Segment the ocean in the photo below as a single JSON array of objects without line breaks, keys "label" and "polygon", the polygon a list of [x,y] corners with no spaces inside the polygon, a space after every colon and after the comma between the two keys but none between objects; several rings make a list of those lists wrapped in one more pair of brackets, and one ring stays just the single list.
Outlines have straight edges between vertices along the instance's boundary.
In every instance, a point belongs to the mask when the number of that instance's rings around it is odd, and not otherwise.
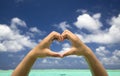
[{"label": "ocean", "polygon": [[[90,70],[80,70],[76,69],[78,70],[68,69],[44,69],[42,70],[31,70],[31,73],[30,71],[29,76],[92,76]],[[107,71],[109,75],[110,76],[120,76],[120,70],[107,70]],[[11,73],[14,71],[12,70],[0,70],[0,76],[11,76]]]}]

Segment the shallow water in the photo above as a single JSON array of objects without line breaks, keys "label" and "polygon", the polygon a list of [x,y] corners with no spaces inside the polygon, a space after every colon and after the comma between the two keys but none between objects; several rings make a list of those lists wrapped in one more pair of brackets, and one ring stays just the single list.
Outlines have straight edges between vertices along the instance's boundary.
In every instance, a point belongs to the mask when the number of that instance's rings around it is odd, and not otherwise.
[{"label": "shallow water", "polygon": [[[44,69],[46,70],[31,70],[30,74],[28,75],[31,76],[92,76],[90,70],[79,70],[65,69],[48,69],[50,70]],[[107,70],[107,71],[109,75],[110,76],[120,76],[120,70]],[[0,70],[0,76],[10,76],[13,70]]]}]

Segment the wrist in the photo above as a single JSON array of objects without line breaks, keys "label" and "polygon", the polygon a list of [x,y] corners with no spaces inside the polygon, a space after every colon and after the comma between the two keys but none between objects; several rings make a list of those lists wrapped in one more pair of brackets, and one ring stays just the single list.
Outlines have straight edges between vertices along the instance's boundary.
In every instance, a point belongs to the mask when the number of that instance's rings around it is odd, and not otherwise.
[{"label": "wrist", "polygon": [[84,49],[83,52],[84,50],[83,56],[87,57],[93,54],[93,53],[90,48],[85,45]]},{"label": "wrist", "polygon": [[94,53],[93,52],[90,48],[87,48],[86,53],[85,52],[84,57],[88,59],[91,58],[95,57]]},{"label": "wrist", "polygon": [[34,49],[32,49],[28,54],[28,56],[32,59],[37,59],[38,57],[36,54]]}]

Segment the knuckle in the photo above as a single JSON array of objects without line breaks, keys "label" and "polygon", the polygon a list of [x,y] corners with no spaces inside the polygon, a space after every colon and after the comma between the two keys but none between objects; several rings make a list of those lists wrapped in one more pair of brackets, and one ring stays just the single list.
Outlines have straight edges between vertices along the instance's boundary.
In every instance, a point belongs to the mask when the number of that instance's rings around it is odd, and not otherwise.
[{"label": "knuckle", "polygon": [[52,35],[55,36],[60,34],[55,31],[52,31]]},{"label": "knuckle", "polygon": [[52,31],[53,35],[54,34],[58,33],[56,31]]},{"label": "knuckle", "polygon": [[70,31],[68,30],[63,31],[66,33]]}]

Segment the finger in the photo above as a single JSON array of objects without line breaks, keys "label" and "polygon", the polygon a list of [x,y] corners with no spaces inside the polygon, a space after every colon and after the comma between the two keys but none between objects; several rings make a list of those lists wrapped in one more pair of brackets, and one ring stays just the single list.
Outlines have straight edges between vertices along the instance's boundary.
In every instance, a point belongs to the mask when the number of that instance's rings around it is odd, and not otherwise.
[{"label": "finger", "polygon": [[65,31],[60,35],[64,38],[62,39],[67,39],[67,32]]},{"label": "finger", "polygon": [[58,41],[62,41],[62,37],[59,33],[59,37]]},{"label": "finger", "polygon": [[62,35],[61,36],[61,41],[64,41],[64,39]]},{"label": "finger", "polygon": [[76,52],[72,49],[63,53],[62,54],[63,57],[70,55],[74,55],[74,52]]},{"label": "finger", "polygon": [[60,41],[63,41],[64,39],[61,34],[60,36]]},{"label": "finger", "polygon": [[54,33],[53,40],[56,40],[61,41],[61,37],[60,33],[56,33],[58,32]]},{"label": "finger", "polygon": [[66,39],[73,39],[71,38],[75,36],[71,31],[67,30],[66,30],[62,33],[63,38]]},{"label": "finger", "polygon": [[49,51],[48,56],[55,57],[62,57],[60,54],[52,51]]},{"label": "finger", "polygon": [[65,30],[62,34],[63,38],[65,39],[69,39],[72,44],[77,44],[75,43],[79,41],[79,38],[74,34],[70,31],[69,30]]},{"label": "finger", "polygon": [[67,56],[72,55],[72,52],[71,51],[67,51],[63,53],[62,56],[63,57]]}]

